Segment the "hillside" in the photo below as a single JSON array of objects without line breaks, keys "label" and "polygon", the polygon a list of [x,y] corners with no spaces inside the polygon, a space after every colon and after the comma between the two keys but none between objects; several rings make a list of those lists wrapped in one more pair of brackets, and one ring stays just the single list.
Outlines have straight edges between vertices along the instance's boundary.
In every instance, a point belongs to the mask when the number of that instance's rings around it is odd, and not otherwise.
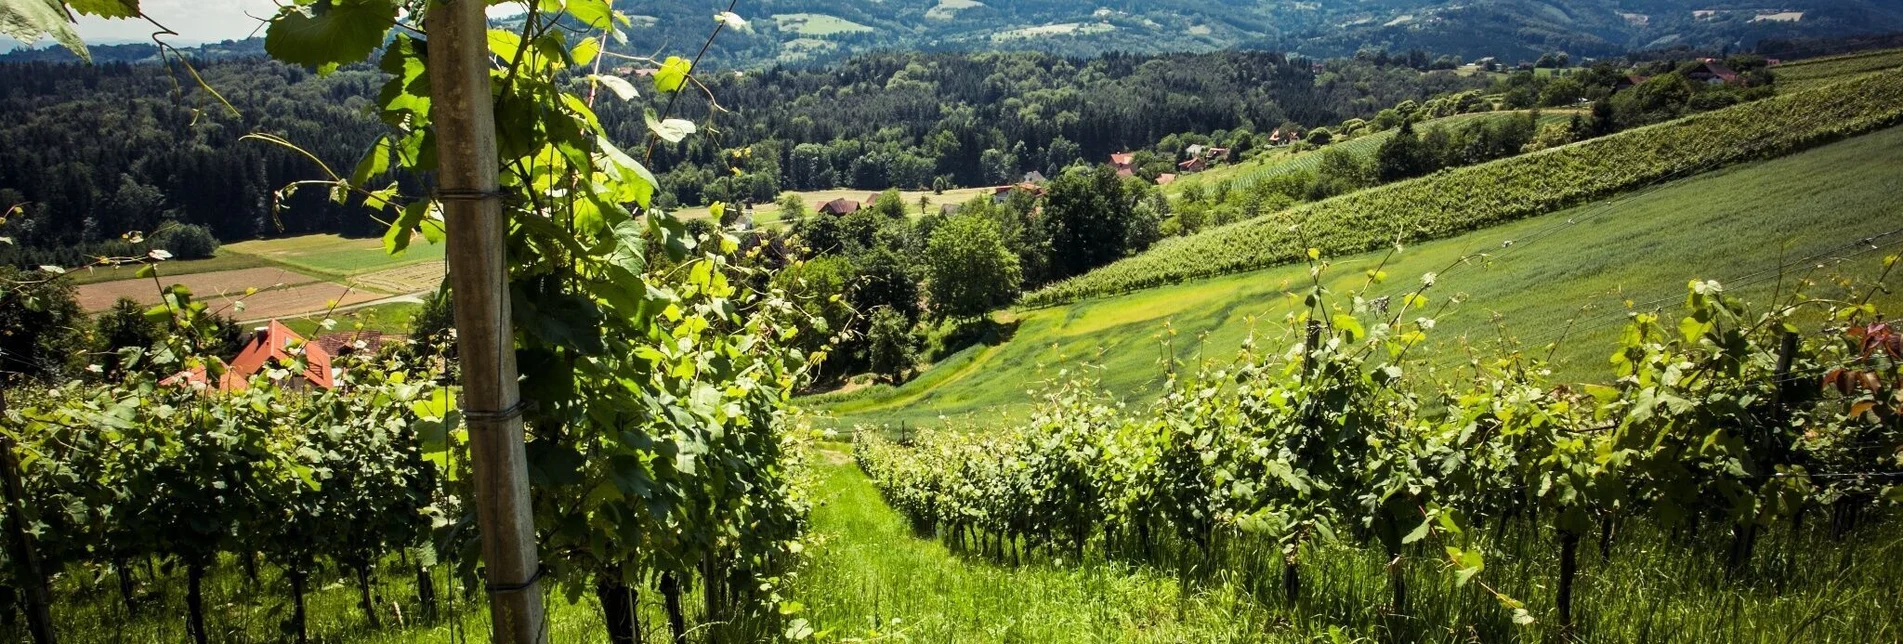
[{"label": "hillside", "polygon": [[[1753,48],[1760,40],[1812,42],[1903,30],[1903,8],[1883,0],[1789,0],[1775,4],[1737,0],[1479,0],[1410,0],[1290,2],[1243,0],[1219,3],[1167,0],[1080,3],[1067,0],[757,0],[736,7],[750,22],[748,32],[726,36],[709,51],[709,62],[748,68],[832,61],[871,51],[1042,51],[1074,56],[1219,50],[1234,47],[1295,52],[1314,57],[1348,56],[1369,48],[1528,62],[1547,52],[1567,52],[1576,57],[1608,57],[1644,49],[1687,47],[1717,52]],[[634,16],[627,35],[637,43],[692,41],[710,26],[708,17],[728,7],[726,2],[697,0],[677,3],[643,3],[623,10]],[[100,61],[126,62],[152,60],[157,52],[149,43],[96,46],[93,56]],[[260,53],[261,38],[212,44],[193,49],[201,59]],[[59,48],[17,49],[0,59],[54,61],[73,59]]]},{"label": "hillside", "polygon": [[1297,261],[1305,248],[1318,247],[1330,254],[1361,252],[1392,244],[1445,237],[1602,198],[1730,163],[1765,158],[1894,124],[1903,119],[1903,69],[1816,89],[1784,95],[1560,147],[1435,174],[1349,194],[1159,243],[1147,252],[1030,293],[1021,301],[1037,307]]},{"label": "hillside", "polygon": [[[1461,341],[1491,342],[1494,316],[1534,350],[1565,335],[1554,355],[1558,378],[1583,377],[1597,367],[1620,328],[1625,300],[1641,308],[1674,305],[1689,278],[1717,279],[1760,301],[1777,283],[1778,263],[1835,266],[1834,258],[1847,258],[1849,268],[1868,269],[1882,257],[1856,241],[1888,232],[1874,243],[1890,250],[1902,241],[1903,211],[1887,196],[1903,189],[1903,128],[1892,128],[1798,154],[1680,180],[1655,189],[1407,248],[1384,269],[1395,278],[1378,294],[1391,295],[1413,288],[1422,273],[1441,273],[1434,303],[1460,292],[1467,300],[1440,317],[1434,340],[1438,363],[1456,365]],[[1248,332],[1247,318],[1258,318],[1267,333],[1290,307],[1288,292],[1307,278],[1305,266],[1273,268],[1018,314],[1015,336],[1002,345],[969,349],[902,387],[873,389],[813,402],[840,416],[838,423],[937,423],[941,417],[982,419],[1024,413],[1025,391],[1084,361],[1108,389],[1142,400],[1160,380],[1159,335],[1170,325],[1178,359],[1221,358],[1234,352]],[[1384,252],[1331,258],[1331,289],[1356,289]],[[1491,253],[1489,260],[1447,270],[1458,258],[1475,253]]]}]

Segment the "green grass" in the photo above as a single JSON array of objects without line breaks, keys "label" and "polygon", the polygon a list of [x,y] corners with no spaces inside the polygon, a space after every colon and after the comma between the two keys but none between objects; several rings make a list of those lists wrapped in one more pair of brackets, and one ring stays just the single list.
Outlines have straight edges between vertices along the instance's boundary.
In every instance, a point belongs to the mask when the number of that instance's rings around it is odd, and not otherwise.
[{"label": "green grass", "polygon": [[802,13],[776,14],[772,16],[782,31],[790,31],[805,36],[823,36],[846,33],[871,32],[874,28],[841,18],[824,14]]},{"label": "green grass", "polygon": [[819,630],[841,637],[870,637],[876,631],[900,642],[1190,642],[1261,641],[1270,627],[1261,608],[1243,598],[1218,590],[1183,592],[1171,576],[1112,562],[1045,562],[1015,567],[952,551],[943,542],[914,535],[909,522],[884,504],[866,476],[840,454],[821,452],[833,458],[818,470],[823,479],[813,516],[814,545],[807,551],[812,560],[802,572],[795,596],[807,606],[806,618]]},{"label": "green grass", "polygon": [[[163,274],[171,276],[270,266],[271,263],[254,256],[221,248],[209,259],[167,261],[162,264]],[[75,269],[67,274],[76,285],[135,279],[138,267],[134,265],[116,268]]]},{"label": "green grass", "polygon": [[[408,333],[412,320],[421,311],[422,305],[413,303],[399,302],[336,312],[327,316],[321,312],[303,316],[278,319],[292,330],[309,339],[326,332],[375,331],[400,334]],[[331,331],[321,329],[321,321],[327,317],[337,320],[337,324]]]},{"label": "green grass", "polygon": [[[1690,278],[1728,280],[1777,265],[1781,258],[1806,258],[1903,225],[1903,209],[1893,197],[1903,191],[1903,128],[1893,128],[1784,158],[1740,166],[1668,184],[1653,191],[1584,206],[1407,248],[1386,268],[1392,279],[1377,294],[1391,294],[1414,287],[1423,272],[1442,273],[1432,299],[1437,305],[1458,292],[1468,299],[1439,318],[1431,354],[1440,365],[1458,361],[1461,341],[1485,342],[1496,338],[1495,315],[1509,332],[1538,348],[1568,330],[1568,320],[1581,318],[1554,352],[1557,379],[1597,380],[1619,330],[1624,300],[1647,306],[1676,307]],[[1284,266],[1019,313],[1017,333],[1008,343],[978,352],[968,361],[950,360],[908,384],[817,407],[839,414],[838,423],[934,425],[941,420],[983,422],[1024,417],[1029,407],[1026,391],[1085,361],[1107,389],[1143,401],[1154,395],[1163,375],[1158,334],[1173,325],[1175,355],[1184,360],[1232,356],[1249,331],[1248,318],[1261,319],[1258,330],[1271,338],[1292,306],[1286,293],[1308,279],[1305,266]],[[1359,288],[1363,272],[1381,260],[1381,252],[1331,259],[1330,286],[1339,292]],[[1483,252],[1495,255],[1487,261],[1445,271],[1461,256]],[[1843,267],[1848,270],[1871,270],[1883,255],[1872,252]],[[1776,282],[1769,279],[1743,291],[1761,303]]]},{"label": "green grass", "polygon": [[392,257],[385,252],[380,238],[352,239],[330,234],[322,234],[234,243],[223,246],[222,251],[246,255],[268,262],[299,269],[326,277],[340,278],[424,262],[443,260],[446,244],[424,244],[419,237],[404,254]]}]

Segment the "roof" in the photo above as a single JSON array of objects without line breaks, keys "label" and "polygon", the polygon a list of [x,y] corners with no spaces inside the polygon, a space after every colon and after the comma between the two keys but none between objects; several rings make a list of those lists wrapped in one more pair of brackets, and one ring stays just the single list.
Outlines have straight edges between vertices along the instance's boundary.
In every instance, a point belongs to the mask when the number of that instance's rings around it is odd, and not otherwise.
[{"label": "roof", "polygon": [[824,203],[818,208],[818,212],[828,214],[839,215],[850,214],[858,211],[861,207],[860,202],[842,198]]},{"label": "roof", "polygon": [[1720,79],[1727,82],[1731,82],[1740,78],[1737,73],[1721,63],[1707,60],[1689,74],[1694,77],[1702,76]]},{"label": "roof", "polygon": [[293,362],[298,356],[292,351],[300,346],[304,349],[305,369],[299,375],[316,386],[328,389],[334,386],[330,353],[316,343],[310,343],[277,320],[273,320],[253,336],[231,363],[231,371],[246,379],[257,373],[274,361],[286,363]]},{"label": "roof", "polygon": [[1190,170],[1195,170],[1203,168],[1206,164],[1202,157],[1196,157],[1180,163],[1178,164],[1179,168]]},{"label": "roof", "polygon": [[160,386],[174,386],[187,385],[200,386],[210,390],[227,391],[239,391],[248,387],[248,381],[231,369],[220,359],[215,357],[210,360],[215,363],[220,374],[218,381],[214,386],[209,380],[207,365],[202,365],[178,372],[160,381]]},{"label": "roof", "polygon": [[1120,168],[1117,172],[1117,176],[1122,177],[1127,177],[1134,176],[1135,172],[1131,169],[1126,167],[1124,168]]},{"label": "roof", "polygon": [[1111,155],[1112,164],[1119,166],[1129,166],[1133,164],[1134,160],[1134,153],[1129,153],[1119,153]]},{"label": "roof", "polygon": [[1174,182],[1177,178],[1177,174],[1170,174],[1166,173],[1158,176],[1155,183],[1160,186],[1163,185],[1168,185]]},{"label": "roof", "polygon": [[1025,174],[1023,178],[1023,182],[1040,184],[1045,183],[1049,180],[1040,172],[1035,170]]},{"label": "roof", "polygon": [[360,341],[363,345],[362,350],[372,354],[378,353],[385,343],[402,340],[404,336],[396,334],[388,334],[375,330],[355,331],[331,333],[319,335],[315,341],[316,345],[332,356],[346,355],[358,350],[357,345]]}]

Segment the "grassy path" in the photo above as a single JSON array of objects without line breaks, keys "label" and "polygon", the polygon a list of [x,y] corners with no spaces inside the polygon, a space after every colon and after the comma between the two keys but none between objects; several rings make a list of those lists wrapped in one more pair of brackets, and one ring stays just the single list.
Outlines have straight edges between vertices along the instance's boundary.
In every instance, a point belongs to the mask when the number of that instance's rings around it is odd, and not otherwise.
[{"label": "grassy path", "polygon": [[1112,563],[1093,562],[1084,566],[1035,564],[1015,567],[953,552],[936,539],[916,537],[905,519],[886,506],[868,479],[842,452],[827,450],[818,471],[823,478],[812,517],[815,540],[812,565],[803,572],[798,595],[814,628],[844,638],[899,634],[911,642],[1170,642],[1260,641],[1266,629],[1260,613],[1240,608],[1249,604],[1237,598],[1209,595],[1180,595],[1174,579]]}]

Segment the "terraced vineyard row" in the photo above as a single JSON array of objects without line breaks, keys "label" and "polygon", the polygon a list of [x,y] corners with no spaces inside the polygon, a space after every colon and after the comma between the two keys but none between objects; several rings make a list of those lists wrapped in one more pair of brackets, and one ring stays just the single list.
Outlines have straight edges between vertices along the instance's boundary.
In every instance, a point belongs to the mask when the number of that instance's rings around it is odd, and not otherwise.
[{"label": "terraced vineyard row", "polygon": [[1805,90],[1844,80],[1850,77],[1903,67],[1903,50],[1884,50],[1800,61],[1775,68],[1778,88],[1785,92]]},{"label": "terraced vineyard row", "polygon": [[1384,186],[1160,243],[1148,252],[1026,295],[1023,304],[1041,307],[1205,277],[1245,271],[1297,260],[1306,248],[1316,247],[1332,255],[1346,255],[1394,243],[1435,239],[1551,211],[1733,163],[1768,158],[1903,123],[1903,69],[1746,104],[1576,144]]}]

